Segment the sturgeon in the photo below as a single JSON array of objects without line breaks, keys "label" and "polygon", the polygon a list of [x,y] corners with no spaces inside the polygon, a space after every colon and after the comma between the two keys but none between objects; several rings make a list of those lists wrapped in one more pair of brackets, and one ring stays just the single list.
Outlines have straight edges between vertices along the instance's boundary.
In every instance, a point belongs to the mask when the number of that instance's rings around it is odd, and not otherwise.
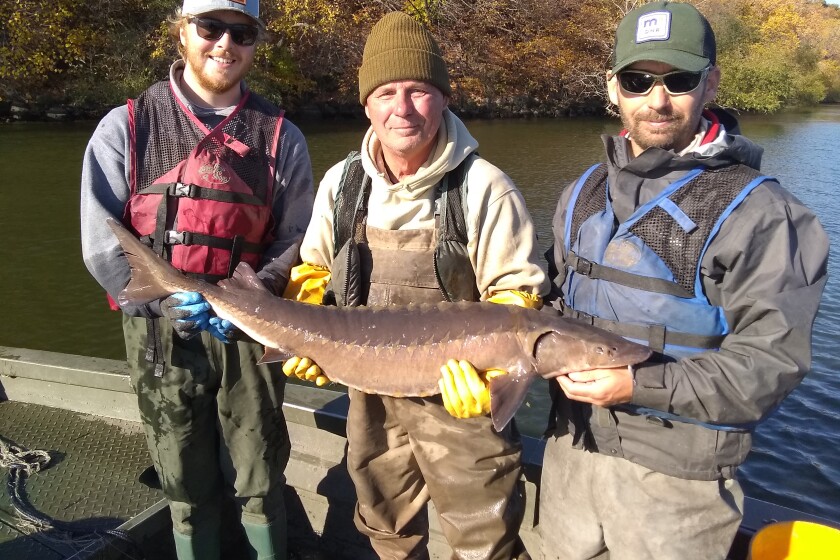
[{"label": "sturgeon", "polygon": [[470,361],[478,370],[497,368],[509,372],[490,380],[492,421],[498,431],[506,426],[525,399],[529,386],[539,376],[549,379],[572,372],[634,365],[647,359],[651,350],[601,329],[550,313],[509,305],[469,302],[403,306],[342,308],[307,304],[277,297],[267,290],[247,263],[239,263],[233,276],[214,285],[185,275],[157,255],[114,219],[107,219],[131,267],[131,280],[117,298],[120,305],[139,305],[183,291],[202,293],[218,317],[226,319],[266,348],[261,362],[281,361],[292,356],[306,356],[313,360],[330,380],[364,392],[399,397],[428,397],[439,393],[440,368],[451,358]]}]

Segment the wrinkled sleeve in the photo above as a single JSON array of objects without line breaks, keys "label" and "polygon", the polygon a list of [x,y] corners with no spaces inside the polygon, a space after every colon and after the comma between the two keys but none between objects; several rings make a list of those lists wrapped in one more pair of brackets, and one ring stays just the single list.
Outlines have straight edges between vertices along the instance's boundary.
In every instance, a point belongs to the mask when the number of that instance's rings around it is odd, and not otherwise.
[{"label": "wrinkled sleeve", "polygon": [[333,226],[335,201],[344,166],[344,161],[338,163],[328,170],[321,182],[315,197],[315,201],[312,216],[303,239],[300,253],[302,262],[330,269],[332,264],[334,249],[334,239]]},{"label": "wrinkled sleeve", "polygon": [[[122,106],[111,111],[98,124],[85,150],[82,168],[80,202],[81,239],[83,260],[89,272],[114,301],[130,279],[130,269],[117,240],[106,224],[106,219],[111,217],[121,222],[130,193],[127,158],[129,152],[128,115],[127,106]],[[149,317],[159,315],[159,311],[146,305],[138,307],[125,307],[121,310],[128,315]],[[104,295],[102,305],[107,305]]]},{"label": "wrinkled sleeve", "polygon": [[490,163],[480,158],[475,160],[468,172],[467,218],[468,236],[468,248],[472,261],[481,298],[485,300],[495,293],[510,290],[525,292],[539,297],[548,292],[548,281],[541,263],[535,228],[523,197],[510,178]]},{"label": "wrinkled sleeve", "polygon": [[276,294],[282,294],[288,281],[290,270],[298,261],[300,244],[311,216],[314,194],[312,171],[311,163],[305,138],[299,129],[290,122],[284,120],[280,137],[280,150],[277,159],[272,212],[274,222],[273,241],[263,254],[259,276],[268,287]]},{"label": "wrinkled sleeve", "polygon": [[748,423],[762,420],[800,383],[811,365],[811,333],[827,277],[828,239],[815,215],[776,183],[770,181],[753,191],[723,225],[719,234],[711,244],[701,263],[703,285],[710,301],[724,309],[729,329],[719,351],[703,352],[673,363],[641,366],[637,369],[633,403],[704,421],[723,423]]}]

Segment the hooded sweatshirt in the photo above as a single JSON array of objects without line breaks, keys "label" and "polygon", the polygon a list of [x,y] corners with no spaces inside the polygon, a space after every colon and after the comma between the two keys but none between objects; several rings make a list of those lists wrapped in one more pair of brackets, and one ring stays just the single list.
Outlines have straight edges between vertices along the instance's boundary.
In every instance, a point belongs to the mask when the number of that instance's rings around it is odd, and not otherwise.
[{"label": "hooded sweatshirt", "polygon": [[[477,287],[483,301],[494,293],[506,290],[516,290],[542,296],[548,289],[548,281],[540,264],[535,230],[523,198],[511,179],[496,167],[483,159],[477,158],[467,172],[466,218],[469,258],[476,273]],[[393,185],[384,171],[380,171],[375,162],[381,159],[382,146],[371,128],[366,132],[361,148],[363,170],[372,178],[367,223],[377,228],[389,230],[431,229],[435,227],[435,189],[445,174],[453,170],[471,153],[477,150],[478,144],[460,120],[447,109],[434,147],[427,160],[416,172]],[[336,196],[344,167],[343,160],[327,171],[317,193],[311,221],[301,247],[302,262],[331,268],[334,252],[333,221]]]}]

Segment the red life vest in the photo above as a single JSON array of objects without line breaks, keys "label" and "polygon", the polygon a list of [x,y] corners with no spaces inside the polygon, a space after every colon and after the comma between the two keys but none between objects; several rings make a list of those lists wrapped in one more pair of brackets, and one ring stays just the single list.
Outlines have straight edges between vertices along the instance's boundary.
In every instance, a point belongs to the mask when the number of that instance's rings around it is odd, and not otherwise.
[{"label": "red life vest", "polygon": [[124,220],[142,240],[184,272],[214,282],[230,276],[239,260],[247,262],[256,269],[265,246],[272,240],[272,205],[276,155],[284,112],[258,95],[246,92],[233,112],[211,131],[181,103],[167,82],[159,82],[148,89],[136,100],[129,100],[130,162],[129,172],[131,194],[125,210]]}]

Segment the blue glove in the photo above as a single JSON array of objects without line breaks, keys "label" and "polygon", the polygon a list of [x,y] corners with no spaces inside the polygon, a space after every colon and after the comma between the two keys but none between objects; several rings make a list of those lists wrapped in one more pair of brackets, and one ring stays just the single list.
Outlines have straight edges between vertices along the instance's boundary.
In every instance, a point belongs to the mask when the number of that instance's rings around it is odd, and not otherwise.
[{"label": "blue glove", "polygon": [[237,328],[228,320],[214,316],[209,319],[209,326],[207,330],[210,334],[226,344],[230,342],[230,337]]},{"label": "blue glove", "polygon": [[161,313],[170,320],[177,335],[183,339],[191,338],[209,327],[210,312],[211,307],[201,294],[194,292],[177,292],[160,301]]}]

